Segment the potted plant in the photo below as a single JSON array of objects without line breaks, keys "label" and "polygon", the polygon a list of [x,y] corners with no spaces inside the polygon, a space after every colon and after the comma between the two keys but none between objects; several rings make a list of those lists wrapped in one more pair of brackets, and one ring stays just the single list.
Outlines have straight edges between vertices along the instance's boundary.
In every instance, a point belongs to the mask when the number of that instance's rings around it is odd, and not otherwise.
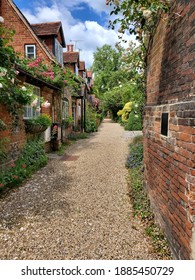
[{"label": "potted plant", "polygon": [[25,119],[24,121],[25,125],[25,129],[27,133],[35,134],[36,133],[41,133],[46,130],[50,125],[51,127],[52,122],[50,117],[49,116],[45,114],[41,114],[41,115],[35,118],[29,119]]},{"label": "potted plant", "polygon": [[67,128],[71,127],[73,125],[74,121],[72,116],[70,115],[68,116],[64,119],[63,118],[63,122],[62,122],[64,127]]}]

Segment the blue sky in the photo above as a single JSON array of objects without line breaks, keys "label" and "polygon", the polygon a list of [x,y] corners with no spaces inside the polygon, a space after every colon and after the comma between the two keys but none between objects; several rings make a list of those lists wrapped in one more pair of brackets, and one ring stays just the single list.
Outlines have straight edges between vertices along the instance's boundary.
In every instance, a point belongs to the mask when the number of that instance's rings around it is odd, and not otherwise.
[{"label": "blue sky", "polygon": [[62,23],[65,36],[66,44],[77,41],[76,48],[80,50],[80,59],[85,61],[88,68],[93,64],[93,54],[96,50],[97,47],[102,47],[105,43],[114,46],[118,40],[118,35],[116,30],[108,30],[108,22],[110,18],[110,7],[105,4],[106,0],[30,0],[13,0],[17,6],[26,17],[30,23],[50,22],[55,21],[61,21]]},{"label": "blue sky", "polygon": [[[107,24],[108,15],[109,9],[107,12],[103,11],[99,12],[99,13],[91,7],[89,5],[87,2],[79,1],[77,1],[76,5],[71,6],[70,4],[68,5],[67,6],[72,15],[75,19],[79,21],[84,22],[87,20],[91,21],[95,21],[99,23],[100,25],[104,25]],[[38,2],[37,0],[26,1],[24,0],[14,0],[15,4],[17,5],[20,10],[31,10],[32,13],[34,13],[36,9],[35,8],[35,4],[40,3],[44,4],[49,7],[52,7],[54,1],[49,0],[45,1]],[[71,3],[73,1],[69,0],[70,1],[65,0],[64,2],[69,2]],[[105,4],[105,9],[107,8]]]}]

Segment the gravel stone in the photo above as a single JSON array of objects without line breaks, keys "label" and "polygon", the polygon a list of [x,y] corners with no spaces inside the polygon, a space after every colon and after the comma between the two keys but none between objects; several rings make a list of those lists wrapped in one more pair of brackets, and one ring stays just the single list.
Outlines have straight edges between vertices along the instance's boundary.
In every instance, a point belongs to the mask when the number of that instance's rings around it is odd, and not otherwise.
[{"label": "gravel stone", "polygon": [[128,194],[127,177],[127,170],[125,166],[126,157],[128,152],[128,143],[135,134],[124,133],[124,129],[118,124],[106,119],[101,125],[98,132],[94,133],[87,139],[80,140],[66,150],[66,155],[75,156],[75,160],[63,160],[63,157],[50,159],[48,165],[41,169],[19,188],[12,191],[0,200],[0,259],[39,260],[68,260],[103,259],[111,260],[158,259],[158,255],[154,253],[149,238],[145,235],[143,225],[132,213],[132,206]]}]

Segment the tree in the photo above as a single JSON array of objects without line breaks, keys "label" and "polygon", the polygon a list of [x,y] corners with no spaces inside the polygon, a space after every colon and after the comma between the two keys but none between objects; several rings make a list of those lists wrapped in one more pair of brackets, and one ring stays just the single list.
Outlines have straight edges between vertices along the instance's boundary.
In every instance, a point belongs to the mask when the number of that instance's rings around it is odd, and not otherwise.
[{"label": "tree", "polygon": [[112,0],[107,0],[105,4],[112,6],[113,10],[111,11],[111,15],[115,14],[116,18],[112,21],[110,21],[110,26],[113,30],[117,24],[121,25],[118,31],[121,34],[120,37],[122,40],[122,34],[126,31],[131,34],[135,34],[140,42],[144,44],[146,43],[145,38],[147,36],[153,35],[157,22],[160,17],[166,18],[165,15],[168,12],[173,1],[171,0]]},{"label": "tree", "polygon": [[94,54],[94,62],[92,68],[95,77],[94,88],[94,89],[99,97],[101,97],[108,91],[117,86],[122,82],[127,80],[128,76],[126,72],[122,69],[122,62],[121,58],[122,54],[122,49],[118,48],[113,48],[109,45],[104,45],[103,47],[99,48],[97,48],[97,50]]}]

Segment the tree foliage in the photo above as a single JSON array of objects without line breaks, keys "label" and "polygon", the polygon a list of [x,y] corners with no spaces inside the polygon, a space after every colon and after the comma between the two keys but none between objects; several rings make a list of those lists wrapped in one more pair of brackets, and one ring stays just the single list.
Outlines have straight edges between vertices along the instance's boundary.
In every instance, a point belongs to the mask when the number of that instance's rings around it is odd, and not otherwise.
[{"label": "tree foliage", "polygon": [[99,48],[97,48],[96,52],[94,54],[94,62],[92,68],[93,72],[95,76],[95,81],[94,88],[96,92],[97,95],[97,92],[100,96],[111,89],[112,88],[118,85],[120,81],[124,79],[124,74],[122,70],[121,72],[121,50],[118,50],[113,48],[109,45],[104,45],[103,47]]},{"label": "tree foliage", "polygon": [[112,21],[110,21],[110,26],[113,30],[118,25],[121,27],[117,30],[119,31],[121,40],[123,34],[126,31],[131,34],[135,34],[137,39],[142,43],[145,44],[147,40],[146,39],[147,35],[152,35],[156,27],[157,22],[160,17],[166,18],[165,14],[169,11],[172,1],[173,0],[135,0],[137,1],[131,0],[107,0],[106,3],[112,7],[111,15],[115,15],[115,19]]},{"label": "tree foliage", "polygon": [[[123,108],[126,103],[136,101],[140,109],[142,108],[144,92],[144,88],[143,84],[144,80],[143,75],[143,60],[140,54],[140,51],[134,43],[130,43],[128,49],[123,49],[119,43],[115,49],[110,46],[106,45],[101,48],[98,48],[94,55],[94,59],[93,70],[95,73],[95,77],[94,88],[96,95],[97,93],[102,100],[103,111],[106,113],[108,111],[110,112],[113,119],[119,119],[117,112]],[[141,109],[137,111],[141,112]]]}]

